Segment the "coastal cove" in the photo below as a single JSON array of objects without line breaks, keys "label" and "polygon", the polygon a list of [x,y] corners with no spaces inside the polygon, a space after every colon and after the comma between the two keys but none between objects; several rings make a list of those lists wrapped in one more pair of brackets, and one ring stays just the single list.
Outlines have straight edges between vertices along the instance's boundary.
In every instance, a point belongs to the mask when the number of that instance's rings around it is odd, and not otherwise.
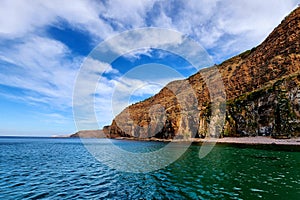
[{"label": "coastal cove", "polygon": [[[284,197],[288,199],[296,199],[299,195],[300,176],[299,171],[300,153],[292,148],[288,149],[272,148],[272,144],[258,149],[259,145],[245,146],[222,144],[217,144],[205,158],[200,159],[198,155],[201,145],[193,143],[180,158],[165,168],[147,173],[126,173],[111,169],[94,158],[87,150],[79,138],[37,138],[15,137],[0,137],[0,165],[1,171],[0,176],[2,181],[0,185],[0,199],[48,198],[55,199],[67,198],[78,199],[86,198],[91,199],[123,198],[132,199],[139,198],[150,199],[154,198],[159,199],[173,198],[188,199],[254,199],[258,198],[269,199],[280,199]],[[155,151],[165,146],[166,142],[118,140],[110,140],[115,146],[137,152],[141,151],[146,152]],[[95,146],[101,144],[106,145],[106,139],[81,139],[91,146]],[[152,160],[149,164],[161,161]],[[111,150],[108,145],[107,151]]]}]

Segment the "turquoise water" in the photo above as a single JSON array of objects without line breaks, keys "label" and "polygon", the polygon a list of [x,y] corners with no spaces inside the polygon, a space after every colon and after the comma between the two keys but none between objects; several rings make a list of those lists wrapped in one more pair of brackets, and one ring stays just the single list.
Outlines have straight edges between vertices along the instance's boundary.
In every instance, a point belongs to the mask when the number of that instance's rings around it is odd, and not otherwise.
[{"label": "turquoise water", "polygon": [[[203,159],[199,159],[199,145],[192,145],[180,159],[162,170],[146,173],[126,173],[111,169],[94,158],[86,149],[79,139],[31,138],[9,138],[1,137],[0,142],[0,199],[259,199],[299,199],[300,193],[300,151],[293,149],[277,149],[260,146],[240,146],[218,145]],[[164,146],[164,143],[152,142],[122,141],[114,141],[115,144],[125,149],[133,149],[133,151],[142,151],[146,150],[153,151]],[[93,140],[89,140],[89,145],[94,145]]]}]

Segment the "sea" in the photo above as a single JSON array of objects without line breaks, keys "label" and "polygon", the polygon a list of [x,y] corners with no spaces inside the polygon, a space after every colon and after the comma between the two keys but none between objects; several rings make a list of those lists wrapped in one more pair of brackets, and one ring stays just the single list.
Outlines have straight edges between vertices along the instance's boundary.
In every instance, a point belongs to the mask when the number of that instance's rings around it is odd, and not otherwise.
[{"label": "sea", "polygon": [[[202,144],[191,144],[178,159],[166,166],[152,171],[138,173],[114,168],[113,162],[117,162],[119,167],[120,163],[112,158],[109,164],[103,162],[90,151],[92,147],[105,143],[108,139],[86,139],[84,143],[80,138],[48,138],[26,137],[0,137],[0,199],[118,199],[273,199],[286,199],[291,200],[300,198],[300,155],[299,148],[267,145],[215,145],[207,155],[201,158],[199,154]],[[137,152],[154,152],[164,148],[168,144],[163,142],[145,141],[109,140],[112,144],[126,151]],[[154,163],[163,163],[164,157],[153,157],[154,160],[141,160],[138,162]],[[108,144],[100,150],[107,155],[117,153],[112,150]]]}]

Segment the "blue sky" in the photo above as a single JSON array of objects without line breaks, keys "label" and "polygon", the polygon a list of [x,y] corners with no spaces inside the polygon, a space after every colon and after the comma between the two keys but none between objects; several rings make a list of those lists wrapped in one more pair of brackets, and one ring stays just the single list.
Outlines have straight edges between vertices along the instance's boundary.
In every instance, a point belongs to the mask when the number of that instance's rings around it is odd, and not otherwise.
[{"label": "blue sky", "polygon": [[[100,43],[125,31],[139,28],[152,27],[166,28],[177,31],[196,41],[208,52],[214,63],[219,63],[232,56],[258,45],[281,21],[288,14],[297,6],[298,1],[294,0],[246,0],[202,0],[198,1],[128,0],[96,1],[90,0],[40,1],[2,0],[0,6],[0,135],[24,135],[45,136],[69,134],[77,130],[73,120],[72,101],[74,84],[81,65],[92,50]],[[141,100],[159,91],[165,82],[189,76],[198,71],[181,57],[166,51],[148,48],[132,52],[128,55],[123,55],[105,67],[106,72],[99,70],[97,74],[102,81],[100,85],[95,104],[98,122],[100,127],[110,123],[114,114],[106,109],[112,105],[110,95],[114,92],[117,85],[126,81],[121,87],[125,92],[134,86],[141,86],[132,93],[127,102],[120,103],[118,110],[133,102]]]}]

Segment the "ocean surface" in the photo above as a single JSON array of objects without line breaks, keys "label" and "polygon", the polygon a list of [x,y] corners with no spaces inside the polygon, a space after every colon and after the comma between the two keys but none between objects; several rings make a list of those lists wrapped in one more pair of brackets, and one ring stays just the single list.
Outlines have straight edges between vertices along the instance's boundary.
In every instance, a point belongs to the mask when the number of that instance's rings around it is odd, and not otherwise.
[{"label": "ocean surface", "polygon": [[[216,145],[206,157],[199,159],[199,153],[200,145],[191,145],[179,159],[170,165],[162,169],[146,173],[137,173],[121,172],[111,168],[100,162],[85,148],[80,139],[36,138],[6,137],[0,137],[0,199],[125,199],[260,199],[300,199],[300,152],[292,148],[286,148],[282,149],[269,146],[223,145]],[[113,140],[114,144],[126,150],[144,152],[153,151],[165,147],[166,143],[117,140]],[[91,146],[100,144],[89,138],[86,143]],[[104,151],[111,151],[108,146]]]}]

